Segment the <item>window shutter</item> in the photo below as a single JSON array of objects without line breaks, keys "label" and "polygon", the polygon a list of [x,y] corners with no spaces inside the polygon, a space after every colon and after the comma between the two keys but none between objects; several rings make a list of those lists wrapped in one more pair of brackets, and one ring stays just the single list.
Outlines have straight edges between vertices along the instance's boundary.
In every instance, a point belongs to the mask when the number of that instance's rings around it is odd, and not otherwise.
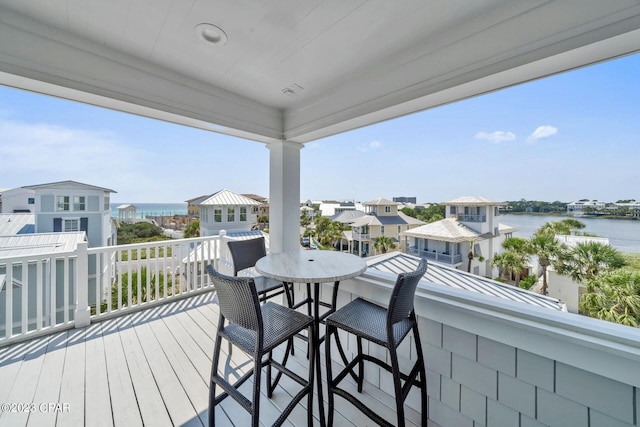
[{"label": "window shutter", "polygon": [[80,219],[80,231],[83,231],[88,232],[88,219],[87,217],[83,217],[81,218]]},{"label": "window shutter", "polygon": [[61,232],[62,230],[62,218],[54,218],[53,221],[53,231],[56,232]]}]

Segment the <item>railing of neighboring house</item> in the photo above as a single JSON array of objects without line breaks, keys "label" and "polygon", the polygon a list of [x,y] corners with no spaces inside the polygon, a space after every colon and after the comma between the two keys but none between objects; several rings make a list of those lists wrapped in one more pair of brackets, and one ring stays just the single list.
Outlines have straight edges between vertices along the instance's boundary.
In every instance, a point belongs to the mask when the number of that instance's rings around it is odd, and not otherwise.
[{"label": "railing of neighboring house", "polygon": [[170,240],[145,243],[95,248],[88,248],[86,243],[79,244],[75,252],[55,253],[0,259],[0,284],[5,284],[0,293],[0,346],[16,341],[50,333],[63,329],[88,325],[91,321],[116,316],[173,300],[212,290],[212,284],[206,272],[206,266],[213,261],[218,266],[220,236]]},{"label": "railing of neighboring house", "polygon": [[462,255],[458,254],[453,255],[437,252],[419,249],[414,246],[408,248],[407,253],[427,259],[450,264],[456,264],[462,262]]},{"label": "railing of neighboring house", "polygon": [[368,233],[361,233],[353,232],[352,234],[352,238],[356,240],[369,240],[370,238],[370,234]]},{"label": "railing of neighboring house", "polygon": [[486,222],[486,215],[470,215],[458,214],[457,217],[458,221],[467,222]]}]

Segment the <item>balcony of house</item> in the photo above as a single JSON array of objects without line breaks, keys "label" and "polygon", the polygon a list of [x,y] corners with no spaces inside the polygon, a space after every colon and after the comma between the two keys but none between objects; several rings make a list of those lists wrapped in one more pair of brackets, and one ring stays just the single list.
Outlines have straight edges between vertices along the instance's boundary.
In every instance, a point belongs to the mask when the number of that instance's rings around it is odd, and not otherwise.
[{"label": "balcony of house", "polygon": [[407,253],[429,260],[454,266],[461,264],[463,260],[459,243],[446,242],[430,239],[412,238],[411,239],[411,245],[407,248]]},{"label": "balcony of house", "polygon": [[457,214],[457,219],[462,222],[469,222],[482,223],[486,222],[487,218],[486,215],[482,215],[474,214],[476,215],[466,214]]},{"label": "balcony of house", "polygon": [[[58,280],[41,282],[50,289],[35,293],[36,309],[32,317],[28,273],[20,276],[23,287],[4,286],[5,331],[0,343],[0,401],[16,405],[0,414],[0,425],[39,425],[46,423],[61,425],[207,425],[208,382],[218,311],[209,277],[201,274],[204,264],[225,262],[217,237],[117,247],[84,249],[69,254],[41,255],[33,259],[2,260],[6,283],[11,283],[33,263],[36,279],[59,264],[56,276],[67,286],[60,293]],[[640,333],[637,329],[429,282],[422,280],[414,300],[426,359],[429,396],[429,417],[433,426],[638,425],[640,375],[636,374],[640,361]],[[386,306],[396,276],[370,268],[361,276],[341,283],[337,306],[342,306],[358,296]],[[362,399],[392,422],[394,414],[390,374],[368,365]],[[270,398],[261,397],[263,423],[270,426],[294,392],[295,383],[283,382]],[[335,403],[337,426],[370,425],[369,421],[339,397]],[[221,425],[247,425],[244,411],[228,399],[217,414]],[[414,390],[407,399],[407,425],[420,425],[420,402]],[[228,373],[235,374],[250,369],[241,351],[233,351],[225,366]],[[408,366],[416,355],[412,339],[400,346],[401,363]],[[288,366],[301,373],[307,363],[301,342],[299,351]],[[286,425],[305,425],[305,409],[303,404],[292,413]],[[121,291],[110,303],[104,295],[105,280]],[[356,340],[345,339],[348,354],[355,352]],[[19,296],[21,307],[17,315],[9,301]],[[320,289],[324,299],[330,297],[332,284]],[[370,343],[366,351],[377,354],[383,350]],[[127,278],[137,276],[139,281],[132,287]],[[304,295],[304,286],[299,284],[297,295]],[[142,252],[162,255],[142,258]],[[87,283],[95,288],[93,294],[87,291]],[[88,274],[92,267],[101,274]],[[62,295],[48,300],[45,295]],[[319,425],[316,408],[314,425]]]}]

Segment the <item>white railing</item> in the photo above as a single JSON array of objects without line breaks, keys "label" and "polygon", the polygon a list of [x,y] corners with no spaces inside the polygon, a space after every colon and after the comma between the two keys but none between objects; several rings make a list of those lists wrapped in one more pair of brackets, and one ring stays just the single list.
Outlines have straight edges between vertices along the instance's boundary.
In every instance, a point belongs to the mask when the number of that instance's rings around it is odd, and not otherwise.
[{"label": "white railing", "polygon": [[77,252],[33,255],[0,259],[0,314],[0,343],[10,337],[26,335],[34,331],[51,330],[70,324],[74,321],[75,297],[74,278],[77,265]]},{"label": "white railing", "polygon": [[123,314],[180,298],[211,290],[212,285],[206,271],[207,264],[214,262],[217,268],[220,250],[218,236],[174,240],[106,247],[88,248],[86,243],[79,244],[77,250],[69,253],[55,253],[0,259],[0,345],[29,337],[53,332],[65,328],[86,326],[92,321]]}]

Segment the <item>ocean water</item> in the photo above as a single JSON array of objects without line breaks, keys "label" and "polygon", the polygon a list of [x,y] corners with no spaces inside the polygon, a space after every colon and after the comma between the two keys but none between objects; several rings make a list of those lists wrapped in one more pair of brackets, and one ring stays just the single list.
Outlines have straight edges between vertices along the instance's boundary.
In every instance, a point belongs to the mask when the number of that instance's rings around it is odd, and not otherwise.
[{"label": "ocean water", "polygon": [[118,206],[126,204],[131,204],[137,207],[136,218],[143,218],[147,216],[162,216],[185,215],[187,214],[187,203],[138,203],[124,202],[122,203],[112,203],[110,204],[112,216],[117,218],[119,215]]}]

